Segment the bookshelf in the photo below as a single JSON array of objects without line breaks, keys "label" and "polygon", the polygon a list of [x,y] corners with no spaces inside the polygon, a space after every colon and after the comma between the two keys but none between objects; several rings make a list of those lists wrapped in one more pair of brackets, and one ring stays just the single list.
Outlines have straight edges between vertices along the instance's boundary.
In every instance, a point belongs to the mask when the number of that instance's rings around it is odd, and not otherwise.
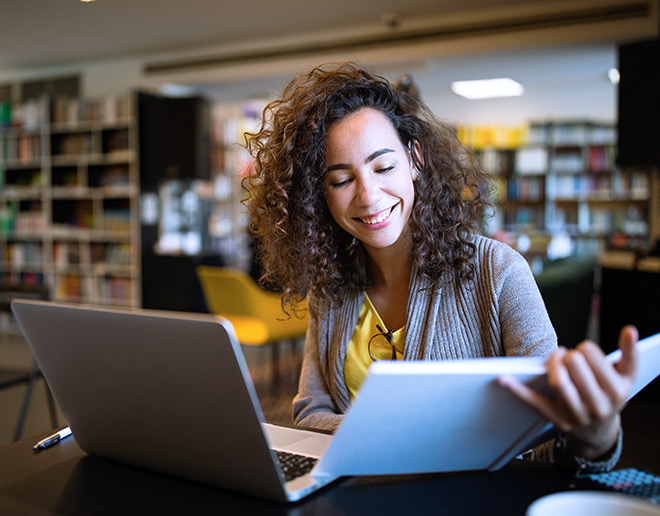
[{"label": "bookshelf", "polygon": [[608,246],[626,246],[642,248],[648,246],[648,207],[650,195],[648,170],[619,169],[615,164],[617,136],[615,124],[576,121],[546,123],[549,152],[548,172],[546,178],[546,193],[548,200],[546,210],[547,226],[552,232],[565,231],[575,240],[577,254],[583,256],[599,256]]},{"label": "bookshelf", "polygon": [[212,114],[212,176],[214,192],[214,207],[209,227],[217,250],[230,266],[249,272],[251,265],[252,253],[251,244],[247,229],[249,222],[245,206],[241,202],[246,196],[240,182],[249,172],[252,160],[244,146],[244,133],[255,131],[266,102],[254,100],[240,103],[215,104]]},{"label": "bookshelf", "polygon": [[15,285],[43,284],[49,288],[53,300],[125,307],[140,307],[139,187],[137,125],[133,94],[95,99],[65,98],[43,98],[5,107],[0,122],[0,283]]},{"label": "bookshelf", "polygon": [[[579,258],[596,258],[609,246],[644,248],[649,245],[649,222],[652,184],[650,171],[643,169],[622,169],[616,166],[617,137],[616,124],[586,120],[532,122],[525,129],[515,128],[518,138],[492,138],[469,139],[474,130],[459,129],[459,137],[476,151],[485,169],[497,176],[496,200],[499,207],[494,227],[515,236],[523,234],[536,236],[544,249],[554,235],[569,236],[573,246],[573,255]],[[500,141],[499,145],[483,143]]]}]

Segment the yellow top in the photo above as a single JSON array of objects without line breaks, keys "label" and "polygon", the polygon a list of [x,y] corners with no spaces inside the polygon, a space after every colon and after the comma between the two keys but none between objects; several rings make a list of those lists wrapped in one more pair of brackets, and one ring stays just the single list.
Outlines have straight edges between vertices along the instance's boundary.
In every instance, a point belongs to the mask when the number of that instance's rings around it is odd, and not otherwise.
[{"label": "yellow top", "polygon": [[[367,293],[360,311],[357,323],[348,346],[344,364],[344,376],[351,400],[353,400],[367,374],[369,366],[373,362],[368,351],[368,344],[370,339],[380,331],[375,327],[378,323],[386,333],[388,330],[373,305]],[[404,338],[404,326],[393,332],[392,341],[396,349],[396,360],[403,360]]]}]

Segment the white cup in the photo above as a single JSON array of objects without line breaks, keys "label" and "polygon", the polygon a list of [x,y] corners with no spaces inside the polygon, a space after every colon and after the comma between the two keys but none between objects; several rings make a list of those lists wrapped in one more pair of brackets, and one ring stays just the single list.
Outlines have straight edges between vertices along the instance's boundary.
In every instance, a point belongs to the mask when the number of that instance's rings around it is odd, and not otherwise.
[{"label": "white cup", "polygon": [[633,496],[610,492],[588,491],[570,491],[545,496],[533,502],[528,508],[526,514],[528,516],[633,516],[660,516],[660,507],[656,506],[645,500]]}]

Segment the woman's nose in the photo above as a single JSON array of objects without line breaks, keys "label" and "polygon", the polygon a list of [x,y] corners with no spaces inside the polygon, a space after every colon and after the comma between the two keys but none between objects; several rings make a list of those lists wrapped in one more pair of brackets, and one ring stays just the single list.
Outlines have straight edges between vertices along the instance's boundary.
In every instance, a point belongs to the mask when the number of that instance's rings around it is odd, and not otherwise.
[{"label": "woman's nose", "polygon": [[368,206],[373,204],[380,194],[380,188],[378,182],[372,177],[369,176],[358,179],[357,183],[356,200],[362,205]]}]

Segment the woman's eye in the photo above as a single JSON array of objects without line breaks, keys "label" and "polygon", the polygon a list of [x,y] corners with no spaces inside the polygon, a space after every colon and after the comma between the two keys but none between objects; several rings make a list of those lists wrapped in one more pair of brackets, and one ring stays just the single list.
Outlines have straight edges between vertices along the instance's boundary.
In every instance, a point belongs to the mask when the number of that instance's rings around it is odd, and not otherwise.
[{"label": "woman's eye", "polygon": [[350,179],[345,179],[343,180],[338,180],[331,182],[331,185],[333,188],[337,188],[348,185],[350,181]]},{"label": "woman's eye", "polygon": [[392,165],[390,166],[377,168],[375,171],[377,173],[384,173],[394,169],[394,165]]}]

